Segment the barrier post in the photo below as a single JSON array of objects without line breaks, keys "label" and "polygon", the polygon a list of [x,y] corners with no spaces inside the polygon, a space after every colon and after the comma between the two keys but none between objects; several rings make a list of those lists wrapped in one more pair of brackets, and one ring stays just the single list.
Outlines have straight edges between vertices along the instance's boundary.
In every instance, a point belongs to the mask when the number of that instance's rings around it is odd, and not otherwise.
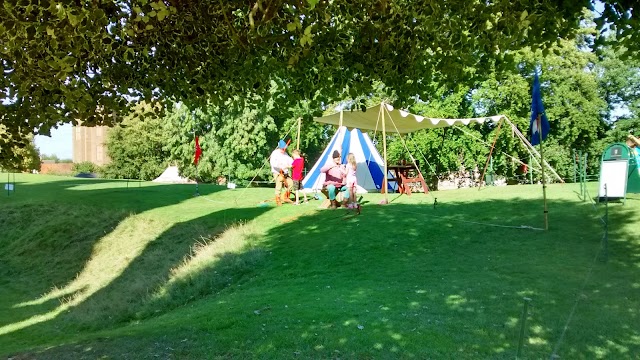
[{"label": "barrier post", "polygon": [[519,341],[517,350],[516,359],[520,358],[521,355],[524,342],[526,326],[526,320],[528,316],[528,307],[531,300],[530,298],[524,297],[523,299],[524,303],[523,306],[523,310],[521,319],[521,323]]},{"label": "barrier post", "polygon": [[603,250],[601,260],[603,262],[607,262],[608,260],[608,201],[607,188],[607,184],[604,185],[605,195],[605,205],[604,228],[604,233],[602,247]]}]

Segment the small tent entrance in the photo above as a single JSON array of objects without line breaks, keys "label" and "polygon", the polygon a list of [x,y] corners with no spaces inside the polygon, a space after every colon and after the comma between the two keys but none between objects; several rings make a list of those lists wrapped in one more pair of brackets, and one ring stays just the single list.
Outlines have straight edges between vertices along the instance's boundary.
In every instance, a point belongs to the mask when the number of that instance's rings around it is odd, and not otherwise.
[{"label": "small tent entrance", "polygon": [[[344,126],[340,126],[318,160],[307,174],[303,180],[303,186],[306,191],[312,191],[316,192],[322,189],[326,174],[319,172],[322,167],[333,162],[332,154],[335,149],[341,153],[341,162],[346,164],[346,158],[349,153],[354,153],[357,164],[358,193],[364,193],[372,191],[380,191],[384,184],[384,161],[368,135],[356,128],[349,130]],[[394,191],[396,186],[395,182],[388,180],[388,191]],[[387,179],[393,178],[392,174],[388,174]]]},{"label": "small tent entrance", "polygon": [[180,176],[179,170],[177,166],[169,166],[161,175],[152,181],[158,183],[181,184],[191,184],[196,182],[194,181]]}]

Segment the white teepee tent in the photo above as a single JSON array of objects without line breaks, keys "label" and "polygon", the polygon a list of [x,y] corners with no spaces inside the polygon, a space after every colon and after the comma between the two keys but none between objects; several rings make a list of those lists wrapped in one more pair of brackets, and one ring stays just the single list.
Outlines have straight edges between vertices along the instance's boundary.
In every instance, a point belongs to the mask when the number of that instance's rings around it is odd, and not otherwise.
[{"label": "white teepee tent", "polygon": [[177,166],[169,166],[160,176],[153,180],[153,182],[163,183],[182,184],[191,184],[196,182],[194,181],[180,176],[179,171]]}]

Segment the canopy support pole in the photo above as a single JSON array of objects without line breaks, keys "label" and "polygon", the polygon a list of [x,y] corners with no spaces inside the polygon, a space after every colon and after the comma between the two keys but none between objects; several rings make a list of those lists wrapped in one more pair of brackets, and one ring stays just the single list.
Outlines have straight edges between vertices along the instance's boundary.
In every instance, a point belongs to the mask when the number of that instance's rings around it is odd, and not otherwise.
[{"label": "canopy support pole", "polygon": [[387,155],[386,132],[386,126],[385,122],[384,109],[385,105],[383,102],[380,107],[380,116],[382,116],[382,120],[383,142],[384,166],[383,186],[383,190],[385,195],[384,203],[388,205],[388,174]]},{"label": "canopy support pole", "polygon": [[301,117],[299,117],[298,120],[298,125],[297,140],[297,144],[296,149],[300,150],[300,142],[301,124]]},{"label": "canopy support pole", "polygon": [[342,127],[343,125],[343,110],[340,110],[340,116],[339,123],[339,127]]},{"label": "canopy support pole", "polygon": [[[529,148],[534,154],[534,158],[537,162],[536,156],[540,156],[542,158],[542,156],[520,131],[513,123],[509,121],[510,124],[513,130],[525,145],[525,147]],[[545,160],[541,159],[540,163],[542,167],[547,166],[548,168],[562,184],[564,181],[551,166]]]},{"label": "canopy support pole", "polygon": [[485,166],[480,178],[480,183],[479,190],[482,188],[483,184],[483,180],[490,160],[496,143],[500,133],[501,125],[502,127],[503,120],[501,119],[498,125],[498,126],[494,140],[491,146],[490,152],[486,161]]}]

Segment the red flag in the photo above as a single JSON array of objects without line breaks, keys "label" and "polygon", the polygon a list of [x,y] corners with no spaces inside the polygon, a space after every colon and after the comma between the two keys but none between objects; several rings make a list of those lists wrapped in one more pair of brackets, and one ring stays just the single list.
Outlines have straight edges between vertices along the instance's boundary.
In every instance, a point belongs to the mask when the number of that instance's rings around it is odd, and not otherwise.
[{"label": "red flag", "polygon": [[197,135],[195,138],[195,151],[194,164],[197,165],[201,156],[202,152],[201,148],[199,144],[199,138]]}]

